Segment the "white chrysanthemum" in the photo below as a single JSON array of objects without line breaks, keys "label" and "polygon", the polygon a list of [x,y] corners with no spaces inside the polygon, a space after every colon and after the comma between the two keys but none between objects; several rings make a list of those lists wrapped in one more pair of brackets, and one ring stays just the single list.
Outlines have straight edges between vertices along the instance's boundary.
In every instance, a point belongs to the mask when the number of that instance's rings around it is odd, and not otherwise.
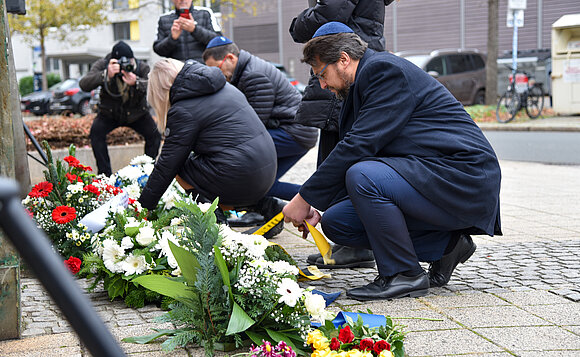
[{"label": "white chrysanthemum", "polygon": [[297,267],[285,261],[274,261],[276,262],[272,262],[271,267],[273,271],[277,274],[282,275],[296,275],[300,272],[299,271]]},{"label": "white chrysanthemum", "polygon": [[304,294],[304,303],[306,308],[308,312],[311,316],[311,320],[319,323],[323,323],[328,316],[329,318],[329,312],[325,310],[326,306],[326,302],[322,296],[318,294],[314,294],[307,290]]},{"label": "white chrysanthemum", "polygon": [[120,246],[112,239],[107,239],[102,242],[103,248],[103,260],[105,267],[109,270],[114,273],[119,273],[123,272],[120,262],[124,258],[125,254],[125,250]]},{"label": "white chrysanthemum", "polygon": [[167,231],[163,231],[159,240],[159,244],[161,248],[162,254],[163,255],[167,256],[168,264],[173,268],[177,268],[178,266],[176,259],[174,257],[169,245],[169,240],[176,245],[178,245],[177,240],[174,235]]},{"label": "white chrysanthemum", "polygon": [[150,175],[152,172],[154,168],[154,164],[150,163],[146,163],[148,164],[144,164],[142,169],[143,171],[146,175]]},{"label": "white chrysanthemum", "polygon": [[141,155],[136,157],[131,160],[130,165],[141,165],[150,164],[154,163],[154,159],[150,157],[147,155]]},{"label": "white chrysanthemum", "polygon": [[130,198],[132,198],[136,200],[140,197],[141,193],[141,189],[139,185],[134,183],[129,185],[124,188]]},{"label": "white chrysanthemum", "polygon": [[126,277],[127,276],[135,274],[140,274],[144,272],[150,268],[146,261],[144,256],[141,255],[135,256],[131,254],[125,258],[125,259],[122,263],[122,267],[125,272]]},{"label": "white chrysanthemum", "polygon": [[157,239],[155,237],[155,231],[152,227],[148,226],[144,226],[139,229],[139,233],[137,234],[136,239],[137,243],[138,243],[143,246],[147,246]]},{"label": "white chrysanthemum", "polygon": [[175,206],[175,202],[180,200],[180,197],[175,190],[167,190],[164,194],[161,199],[164,204],[164,209],[167,210],[171,209]]},{"label": "white chrysanthemum", "polygon": [[263,236],[257,235],[248,235],[235,231],[225,225],[221,227],[221,231],[223,238],[222,245],[226,251],[230,253],[233,257],[240,256],[246,256],[248,260],[258,259],[264,256],[266,248],[267,248],[269,243]]},{"label": "white chrysanthemum", "polygon": [[126,180],[135,181],[142,176],[143,176],[143,172],[140,166],[126,166],[118,171],[117,174],[120,178]]},{"label": "white chrysanthemum", "polygon": [[297,283],[293,280],[289,278],[283,278],[280,282],[276,291],[280,295],[279,302],[283,302],[290,307],[294,307],[302,295],[302,290]]},{"label": "white chrysanthemum", "polygon": [[127,236],[126,236],[122,239],[121,243],[121,247],[124,249],[130,249],[134,247],[134,244],[131,237]]}]

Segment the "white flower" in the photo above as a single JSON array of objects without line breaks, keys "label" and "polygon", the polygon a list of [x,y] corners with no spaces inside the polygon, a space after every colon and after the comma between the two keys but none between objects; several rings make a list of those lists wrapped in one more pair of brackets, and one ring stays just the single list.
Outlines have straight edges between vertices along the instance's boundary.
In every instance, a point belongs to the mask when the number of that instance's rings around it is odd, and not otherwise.
[{"label": "white flower", "polygon": [[82,192],[84,185],[84,183],[82,182],[77,182],[74,184],[70,184],[67,186],[67,190],[73,194],[75,194],[79,192]]},{"label": "white flower", "polygon": [[161,248],[162,254],[163,255],[167,256],[168,264],[173,268],[179,268],[176,260],[174,257],[169,245],[169,240],[176,245],[178,245],[177,240],[171,233],[167,231],[163,231],[159,240],[159,244]]},{"label": "white flower", "polygon": [[171,190],[167,190],[161,199],[164,204],[164,210],[168,210],[174,207],[176,201],[180,200],[180,196],[175,191]]},{"label": "white flower", "polygon": [[131,238],[132,237],[126,236],[122,239],[121,243],[121,247],[124,249],[130,249],[134,247],[134,245]]},{"label": "white flower", "polygon": [[132,217],[127,217],[127,221],[125,225],[125,228],[130,227],[138,227],[140,226],[142,222],[136,220],[136,218]]},{"label": "white flower", "polygon": [[154,159],[146,155],[141,155],[136,157],[131,160],[130,165],[139,165],[150,164],[154,162]]},{"label": "white flower", "polygon": [[143,175],[143,172],[141,168],[136,166],[127,166],[117,171],[117,175],[123,179],[133,181],[131,182],[135,181]]},{"label": "white flower", "polygon": [[137,184],[133,184],[129,185],[124,188],[126,191],[129,197],[130,198],[137,199],[140,197],[141,193],[141,189],[139,185]]},{"label": "white flower", "polygon": [[282,275],[296,275],[300,272],[299,271],[297,267],[285,261],[276,261],[271,264],[271,266],[272,270],[276,273]]},{"label": "white flower", "polygon": [[311,320],[322,324],[328,315],[328,313],[325,309],[326,305],[324,298],[318,294],[313,294],[312,292],[308,291],[304,293],[304,303],[306,308],[308,312],[311,316]]},{"label": "white flower", "polygon": [[283,278],[280,282],[276,291],[280,295],[279,302],[283,302],[290,307],[294,307],[302,295],[302,290],[297,283],[293,280],[289,278]]},{"label": "white flower", "polygon": [[103,248],[103,260],[105,267],[109,270],[114,273],[119,273],[123,271],[122,266],[118,263],[123,259],[125,254],[125,250],[120,246],[112,239],[107,239],[102,242]]},{"label": "white flower", "polygon": [[177,217],[173,218],[170,222],[170,226],[172,226],[179,225],[183,223],[182,219],[180,217]]},{"label": "white flower", "polygon": [[144,226],[139,229],[139,233],[137,234],[136,239],[137,243],[138,243],[143,246],[147,246],[152,243],[155,239],[155,230],[152,228],[148,226]]},{"label": "white flower", "polygon": [[152,163],[148,163],[143,165],[143,170],[145,174],[150,175],[152,172],[154,168],[154,165]]},{"label": "white flower", "polygon": [[149,267],[146,261],[144,256],[141,255],[135,256],[131,253],[122,263],[122,267],[125,272],[126,277],[127,276],[135,274],[140,274],[146,271]]},{"label": "white flower", "polygon": [[211,206],[211,203],[197,203],[197,205],[200,209],[201,211],[205,213]]}]

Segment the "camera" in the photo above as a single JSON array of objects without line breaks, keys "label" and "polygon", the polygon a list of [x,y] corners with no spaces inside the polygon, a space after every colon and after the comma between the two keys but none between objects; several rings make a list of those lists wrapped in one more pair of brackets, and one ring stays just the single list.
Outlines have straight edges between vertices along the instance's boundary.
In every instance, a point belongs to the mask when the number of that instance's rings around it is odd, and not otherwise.
[{"label": "camera", "polygon": [[127,72],[134,72],[135,68],[135,67],[131,60],[123,56],[118,61],[121,70]]}]

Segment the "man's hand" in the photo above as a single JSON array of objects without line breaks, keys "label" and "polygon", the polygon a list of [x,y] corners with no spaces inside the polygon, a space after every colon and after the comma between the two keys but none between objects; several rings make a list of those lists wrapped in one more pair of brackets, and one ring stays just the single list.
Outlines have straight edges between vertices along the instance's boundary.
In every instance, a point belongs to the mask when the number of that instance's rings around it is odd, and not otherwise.
[{"label": "man's hand", "polygon": [[181,34],[182,30],[179,18],[175,20],[174,21],[171,28],[171,37],[175,40],[177,40]]},{"label": "man's hand", "polygon": [[191,14],[188,14],[189,18],[181,17],[174,21],[178,21],[181,29],[187,31],[191,33],[195,30],[196,24]]},{"label": "man's hand", "polygon": [[120,72],[120,66],[117,59],[112,59],[114,58],[110,59],[107,70],[107,75],[109,79],[113,78],[116,74]]},{"label": "man's hand", "polygon": [[137,76],[132,72],[121,71],[123,75],[122,78],[124,82],[130,86],[134,86],[135,85],[137,80]]},{"label": "man's hand", "polygon": [[293,225],[298,228],[299,231],[305,231],[305,226],[304,221],[306,221],[313,226],[317,225],[321,218],[320,214],[313,208],[298,194],[283,208],[284,220],[286,222],[292,222]]}]

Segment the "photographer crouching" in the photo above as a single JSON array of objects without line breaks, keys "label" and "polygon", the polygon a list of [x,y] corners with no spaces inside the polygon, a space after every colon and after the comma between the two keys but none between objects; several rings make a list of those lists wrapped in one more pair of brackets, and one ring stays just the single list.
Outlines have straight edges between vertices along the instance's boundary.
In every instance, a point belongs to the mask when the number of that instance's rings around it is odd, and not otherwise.
[{"label": "photographer crouching", "polygon": [[134,58],[132,48],[121,40],[113,47],[111,52],[104,58],[97,61],[93,64],[89,73],[82,78],[79,83],[82,90],[88,92],[101,86],[98,114],[94,120],[90,132],[91,144],[98,168],[98,173],[110,176],[112,172],[107,146],[106,137],[108,133],[121,126],[130,127],[145,138],[145,154],[153,158],[157,156],[161,140],[161,136],[150,113],[146,99],[148,74],[150,69],[147,64]]}]

